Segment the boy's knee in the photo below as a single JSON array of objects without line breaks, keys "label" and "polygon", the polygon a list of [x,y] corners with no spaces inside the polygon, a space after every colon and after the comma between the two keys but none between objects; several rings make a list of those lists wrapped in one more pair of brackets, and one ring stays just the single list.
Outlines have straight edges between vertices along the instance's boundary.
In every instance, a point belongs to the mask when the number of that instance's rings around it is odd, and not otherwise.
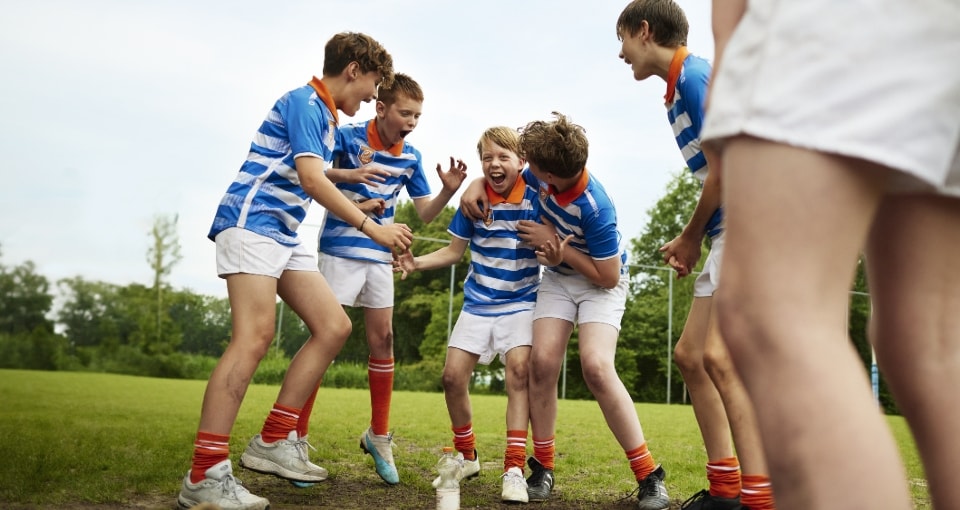
[{"label": "boy's knee", "polygon": [[685,377],[704,372],[704,367],[703,352],[699,349],[690,349],[688,343],[681,339],[674,348],[674,360],[681,372]]}]

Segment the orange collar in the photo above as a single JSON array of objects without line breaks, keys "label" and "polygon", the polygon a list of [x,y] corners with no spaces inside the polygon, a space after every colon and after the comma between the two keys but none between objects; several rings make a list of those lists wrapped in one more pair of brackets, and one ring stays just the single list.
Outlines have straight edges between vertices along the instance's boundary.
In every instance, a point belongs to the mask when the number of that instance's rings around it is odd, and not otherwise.
[{"label": "orange collar", "polygon": [[667,87],[664,99],[666,104],[671,104],[674,99],[677,82],[681,73],[684,61],[689,54],[689,50],[684,46],[680,46],[675,52],[670,65],[666,82],[667,82]]},{"label": "orange collar", "polygon": [[561,206],[565,206],[571,203],[583,193],[586,189],[589,181],[588,169],[584,168],[578,181],[570,188],[562,192],[558,192],[554,185],[549,185],[550,194],[554,196],[556,202]]},{"label": "orange collar", "polygon": [[328,89],[322,81],[315,76],[314,76],[309,84],[315,91],[331,112],[337,125],[339,125],[338,112],[337,108]]},{"label": "orange collar", "polygon": [[390,148],[386,148],[379,135],[376,120],[374,117],[367,125],[367,139],[373,149],[377,151],[387,150],[391,154],[398,157],[402,152],[404,141],[402,139],[391,147]]},{"label": "orange collar", "polygon": [[495,191],[490,187],[489,183],[485,183],[485,188],[488,199],[491,206],[497,205],[502,203],[517,204],[521,203],[523,199],[526,186],[526,183],[522,176],[523,175],[518,175],[513,187],[507,197],[504,197]]}]

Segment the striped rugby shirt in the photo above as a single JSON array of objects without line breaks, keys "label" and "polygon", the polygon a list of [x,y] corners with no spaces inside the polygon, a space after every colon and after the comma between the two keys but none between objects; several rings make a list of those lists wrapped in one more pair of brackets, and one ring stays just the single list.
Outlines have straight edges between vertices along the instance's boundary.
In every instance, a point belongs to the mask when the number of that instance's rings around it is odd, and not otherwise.
[{"label": "striped rugby shirt", "polygon": [[305,217],[312,199],[301,187],[293,158],[306,155],[320,157],[328,166],[332,160],[338,123],[337,109],[326,87],[318,78],[314,77],[310,83],[287,93],[277,100],[258,130],[251,144],[250,151],[237,176],[220,201],[208,237],[212,240],[223,230],[233,227],[243,228],[273,239],[282,245],[293,246],[299,244],[297,229]]},{"label": "striped rugby shirt", "polygon": [[[675,54],[669,70],[667,82],[667,92],[665,98],[668,117],[678,145],[691,173],[703,183],[708,170],[706,160],[701,149],[700,135],[703,122],[705,101],[712,66],[705,60],[689,53],[685,47],[680,47]],[[722,231],[722,208],[718,208],[712,215],[705,228],[705,234],[713,238]]]},{"label": "striped rugby shirt", "polygon": [[527,171],[518,177],[508,197],[504,198],[487,186],[486,190],[492,211],[487,220],[471,221],[458,209],[448,228],[450,234],[461,239],[469,240],[471,257],[469,270],[464,282],[464,300],[463,311],[477,316],[499,316],[534,309],[540,278],[540,267],[533,248],[518,237],[517,225],[520,220],[537,220],[538,191],[536,187],[528,186],[523,175],[533,175]]},{"label": "striped rugby shirt", "polygon": [[[375,185],[344,183],[336,183],[337,188],[348,198],[355,201],[381,197],[387,204],[383,216],[369,215],[371,220],[383,225],[393,224],[397,199],[402,188],[406,187],[408,195],[413,199],[431,196],[431,190],[424,171],[420,152],[411,145],[402,140],[390,148],[384,147],[377,130],[375,118],[366,122],[347,125],[340,128],[335,151],[334,164],[338,168],[355,169],[367,164],[386,170],[391,174],[383,182]],[[332,213],[326,212],[320,234],[318,251],[325,254],[340,257],[388,264],[393,262],[390,250],[379,245],[366,235]]]},{"label": "striped rugby shirt", "polygon": [[[626,274],[627,253],[622,243],[622,237],[617,228],[617,216],[614,204],[601,184],[585,168],[578,182],[571,188],[558,194],[555,188],[545,183],[539,183],[541,215],[546,216],[555,226],[560,237],[573,236],[569,245],[596,260],[604,260],[619,256],[621,263],[621,275]],[[564,263],[546,269],[568,275],[578,274],[575,269]]]}]

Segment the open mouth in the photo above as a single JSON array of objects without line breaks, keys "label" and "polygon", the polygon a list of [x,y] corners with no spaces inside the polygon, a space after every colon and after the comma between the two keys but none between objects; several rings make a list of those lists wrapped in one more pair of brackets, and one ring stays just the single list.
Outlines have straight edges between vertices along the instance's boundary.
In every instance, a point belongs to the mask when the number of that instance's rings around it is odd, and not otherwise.
[{"label": "open mouth", "polygon": [[489,174],[491,182],[497,185],[501,184],[505,181],[506,177],[505,173],[499,172],[493,172]]},{"label": "open mouth", "polygon": [[404,130],[400,132],[400,138],[402,139],[404,138],[412,132],[412,130]]}]

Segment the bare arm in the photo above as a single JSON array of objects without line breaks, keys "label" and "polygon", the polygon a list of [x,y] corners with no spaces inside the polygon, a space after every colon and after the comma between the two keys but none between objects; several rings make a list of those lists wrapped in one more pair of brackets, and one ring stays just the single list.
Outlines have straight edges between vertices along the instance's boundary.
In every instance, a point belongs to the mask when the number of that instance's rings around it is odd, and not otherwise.
[{"label": "bare arm", "polygon": [[[619,256],[604,260],[597,260],[575,248],[568,245],[569,236],[564,238],[557,251],[563,256],[561,260],[585,277],[592,283],[598,286],[609,289],[614,287],[619,283],[621,265]],[[557,237],[556,229],[546,217],[541,217],[543,224],[528,220],[521,220],[518,224],[518,237],[533,246],[538,253],[538,257],[547,252],[548,245]]]},{"label": "bare arm", "polygon": [[455,160],[451,156],[449,170],[445,173],[439,163],[436,168],[444,187],[432,198],[421,197],[413,200],[415,208],[421,220],[427,223],[431,222],[444,208],[466,178],[467,165],[461,160]]},{"label": "bare arm", "polygon": [[711,150],[703,149],[704,156],[707,160],[708,172],[699,198],[691,217],[681,233],[675,238],[660,248],[664,261],[677,271],[679,277],[689,275],[701,257],[701,246],[706,227],[713,214],[721,204],[721,192],[719,162],[713,167],[714,157]]},{"label": "bare arm", "polygon": [[353,169],[331,168],[326,170],[326,175],[329,180],[335,183],[360,183],[375,186],[383,182],[390,174],[387,170],[380,168],[374,168],[369,165],[364,165],[359,168]]},{"label": "bare arm", "polygon": [[407,275],[415,271],[421,271],[451,266],[457,263],[463,256],[468,245],[468,241],[457,237],[453,237],[448,245],[430,253],[415,257],[408,251],[400,255],[397,259],[395,272],[401,272],[401,279],[405,279]]},{"label": "bare arm", "polygon": [[408,248],[412,241],[412,232],[405,224],[395,224],[382,226],[373,221],[364,221],[369,218],[351,201],[344,196],[326,176],[324,170],[324,162],[320,158],[309,156],[303,156],[295,159],[295,164],[301,186],[307,194],[329,211],[368,235],[377,243],[392,250]]}]

